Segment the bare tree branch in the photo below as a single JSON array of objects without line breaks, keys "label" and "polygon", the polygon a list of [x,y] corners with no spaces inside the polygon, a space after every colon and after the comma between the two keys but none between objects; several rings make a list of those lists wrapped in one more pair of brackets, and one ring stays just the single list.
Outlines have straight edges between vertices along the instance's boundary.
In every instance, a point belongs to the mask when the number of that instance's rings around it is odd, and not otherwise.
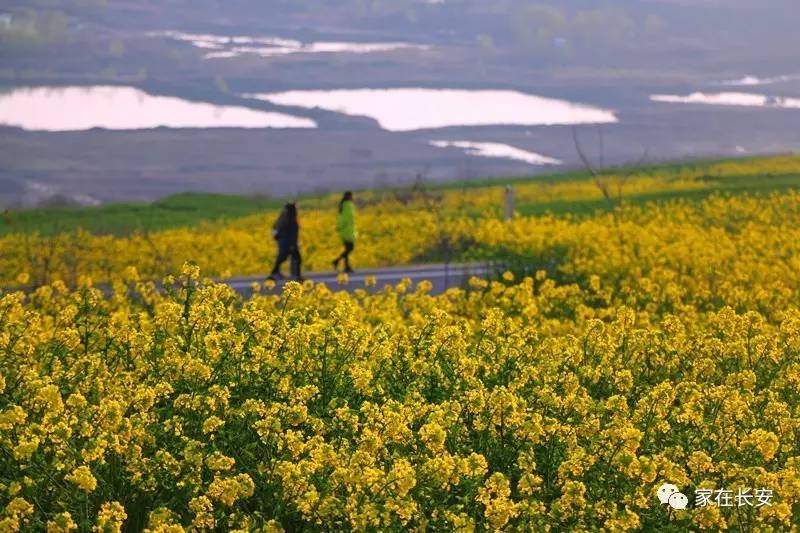
[{"label": "bare tree branch", "polygon": [[583,150],[578,137],[577,128],[573,126],[572,131],[573,139],[576,151],[584,166],[588,170],[592,176],[595,184],[601,192],[604,198],[612,210],[615,208],[614,201],[609,191],[608,184],[602,180],[600,173],[596,170]]},{"label": "bare tree branch", "polygon": [[572,134],[575,147],[578,154],[583,164],[590,173],[594,176],[598,175],[593,166],[583,151],[578,138],[577,128],[573,126],[572,129]]}]

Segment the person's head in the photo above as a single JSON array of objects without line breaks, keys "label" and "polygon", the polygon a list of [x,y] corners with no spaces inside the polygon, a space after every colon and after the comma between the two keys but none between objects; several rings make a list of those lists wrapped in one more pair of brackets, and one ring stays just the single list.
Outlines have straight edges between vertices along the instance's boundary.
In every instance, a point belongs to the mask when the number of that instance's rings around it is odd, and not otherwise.
[{"label": "person's head", "polygon": [[351,191],[345,191],[339,205],[339,211],[341,212],[343,208],[344,202],[348,201],[352,201],[353,197],[353,195]]},{"label": "person's head", "polygon": [[286,212],[288,216],[289,220],[293,221],[297,219],[297,208],[295,203],[291,202],[286,204],[285,207]]}]

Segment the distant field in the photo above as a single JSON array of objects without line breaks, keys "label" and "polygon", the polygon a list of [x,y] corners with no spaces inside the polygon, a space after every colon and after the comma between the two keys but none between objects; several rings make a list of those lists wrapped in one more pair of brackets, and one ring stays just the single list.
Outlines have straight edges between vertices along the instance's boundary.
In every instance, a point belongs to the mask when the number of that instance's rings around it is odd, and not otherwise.
[{"label": "distant field", "polygon": [[[690,189],[637,193],[622,197],[623,201],[630,205],[640,205],[652,202],[660,202],[677,199],[682,199],[694,201],[705,199],[713,194],[722,193],[731,195],[747,193],[766,193],[800,187],[800,172],[777,175],[751,175],[731,177],[721,176],[708,182],[708,186],[701,189]],[[529,202],[518,206],[517,211],[524,215],[542,215],[546,213],[558,214],[588,215],[600,210],[608,210],[608,203],[602,199],[586,199],[584,200],[567,200],[548,202]]]},{"label": "distant field", "polygon": [[[462,260],[467,261],[516,257],[507,244],[494,242],[509,231],[503,224],[505,185],[513,183],[516,212],[521,223],[567,224],[612,218],[615,223],[672,208],[709,210],[719,197],[732,196],[749,201],[776,195],[790,198],[791,191],[800,188],[800,156],[777,156],[768,158],[692,162],[633,168],[608,169],[596,177],[584,172],[569,172],[540,177],[484,180],[434,186],[424,182],[405,188],[358,191],[356,195],[358,239],[354,258],[359,269]],[[283,199],[182,193],[151,204],[114,204],[90,208],[36,209],[5,213],[0,235],[0,281],[12,285],[16,279],[28,279],[36,286],[58,278],[73,286],[85,275],[98,282],[119,278],[133,266],[144,278],[157,279],[179,269],[185,261],[193,261],[211,276],[260,275],[269,270],[275,252],[270,230]],[[305,271],[328,272],[341,244],[336,232],[337,194],[300,197],[301,246]],[[540,262],[526,253],[521,258],[528,267]],[[541,245],[553,248],[552,236],[543,233]]]},{"label": "distant field", "polygon": [[0,234],[37,232],[47,234],[70,231],[80,228],[95,233],[122,235],[138,231],[150,231],[169,228],[195,225],[203,221],[245,216],[262,210],[274,208],[281,204],[279,200],[255,197],[194,193],[172,195],[154,203],[116,203],[93,207],[41,208],[11,211],[6,213],[0,230]]},{"label": "distant field", "polygon": [[[274,198],[196,193],[185,193],[170,196],[154,203],[117,203],[94,207],[44,208],[8,211],[0,223],[0,235],[35,232],[46,235],[83,229],[92,233],[122,236],[137,232],[149,232],[172,228],[195,226],[203,222],[229,220],[278,208],[285,200]],[[769,157],[725,160],[712,160],[671,163],[662,165],[608,169],[602,174],[613,186],[616,180],[625,181],[619,197],[623,202],[633,205],[679,198],[702,199],[719,192],[731,194],[767,192],[800,186],[800,158]],[[467,194],[480,190],[493,190],[512,183],[517,189],[535,185],[535,190],[518,198],[515,208],[522,215],[563,214],[587,215],[610,207],[597,188],[590,186],[580,194],[555,194],[547,189],[570,183],[592,184],[591,175],[585,171],[571,171],[532,177],[494,178],[436,184],[426,184],[400,189],[362,191],[362,196],[373,200],[391,196],[400,196],[424,189],[432,194],[461,191]],[[302,208],[323,208],[335,205],[335,195],[301,197],[300,202]],[[647,176],[670,186],[654,190],[631,189],[627,186],[640,176]]]}]

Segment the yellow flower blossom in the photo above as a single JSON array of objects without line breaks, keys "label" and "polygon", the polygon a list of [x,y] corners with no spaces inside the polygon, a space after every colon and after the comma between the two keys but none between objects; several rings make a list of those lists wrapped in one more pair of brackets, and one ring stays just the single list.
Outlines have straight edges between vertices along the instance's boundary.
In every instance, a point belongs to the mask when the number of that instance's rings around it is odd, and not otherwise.
[{"label": "yellow flower blossom", "polygon": [[47,533],[68,533],[79,528],[68,511],[57,514],[52,520],[47,521]]},{"label": "yellow flower blossom", "polygon": [[73,470],[66,478],[67,480],[72,482],[78,487],[85,492],[91,492],[95,490],[97,486],[97,481],[88,466],[80,466]]},{"label": "yellow flower blossom", "polygon": [[127,518],[127,514],[122,505],[117,502],[108,502],[103,503],[97,517],[97,523],[93,529],[96,533],[121,533],[123,523]]},{"label": "yellow flower blossom", "polygon": [[227,506],[231,506],[238,500],[252,496],[254,492],[255,486],[249,475],[245,474],[240,474],[231,478],[225,478],[215,477],[214,481],[209,485],[208,492],[208,496],[213,500],[217,500]]}]

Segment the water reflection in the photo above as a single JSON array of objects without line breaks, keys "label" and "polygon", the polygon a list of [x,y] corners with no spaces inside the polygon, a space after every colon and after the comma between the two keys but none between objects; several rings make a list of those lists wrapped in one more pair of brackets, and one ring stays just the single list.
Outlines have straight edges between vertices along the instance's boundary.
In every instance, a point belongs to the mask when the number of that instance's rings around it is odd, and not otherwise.
[{"label": "water reflection", "polygon": [[119,130],[156,128],[161,126],[175,128],[211,128],[224,127],[247,128],[316,128],[316,123],[309,119],[281,113],[260,111],[238,106],[223,106],[189,101],[174,97],[154,96],[132,87],[110,86],[93,86],[89,87],[48,87],[22,88],[0,95],[0,124],[19,127],[29,130],[63,131],[92,129],[96,127]]},{"label": "water reflection", "polygon": [[529,164],[538,166],[545,165],[560,165],[564,163],[557,159],[548,157],[537,153],[524,150],[506,144],[490,142],[452,141],[430,141],[430,145],[441,148],[458,148],[463,150],[467,155],[483,157],[502,158],[522,161]]},{"label": "water reflection", "polygon": [[795,108],[800,109],[800,99],[737,92],[707,93],[696,92],[685,96],[656,94],[649,97],[653,101],[663,103],[698,104],[755,107],[788,108]]},{"label": "water reflection", "polygon": [[342,53],[364,54],[408,49],[427,50],[430,46],[401,42],[380,42],[366,43],[333,41],[328,43],[324,41],[305,43],[297,40],[272,37],[232,36],[224,36],[209,34],[198,34],[173,31],[155,32],[149,35],[164,37],[192,44],[196,48],[211,50],[205,54],[204,59],[216,59],[229,58],[245,55],[254,55],[264,57],[271,57],[295,54]]},{"label": "water reflection", "polygon": [[761,78],[751,75],[745,76],[739,79],[723,81],[721,85],[734,86],[761,86],[800,80],[800,75],[794,74],[796,75],[786,75],[771,77]]},{"label": "water reflection", "polygon": [[249,97],[284,105],[311,108],[317,107],[350,115],[365,116],[375,119],[384,129],[392,131],[407,131],[454,126],[509,125],[553,125],[618,122],[612,111],[550,98],[546,98],[507,90],[472,90],[403,88],[397,89],[316,90],[243,95]]}]

